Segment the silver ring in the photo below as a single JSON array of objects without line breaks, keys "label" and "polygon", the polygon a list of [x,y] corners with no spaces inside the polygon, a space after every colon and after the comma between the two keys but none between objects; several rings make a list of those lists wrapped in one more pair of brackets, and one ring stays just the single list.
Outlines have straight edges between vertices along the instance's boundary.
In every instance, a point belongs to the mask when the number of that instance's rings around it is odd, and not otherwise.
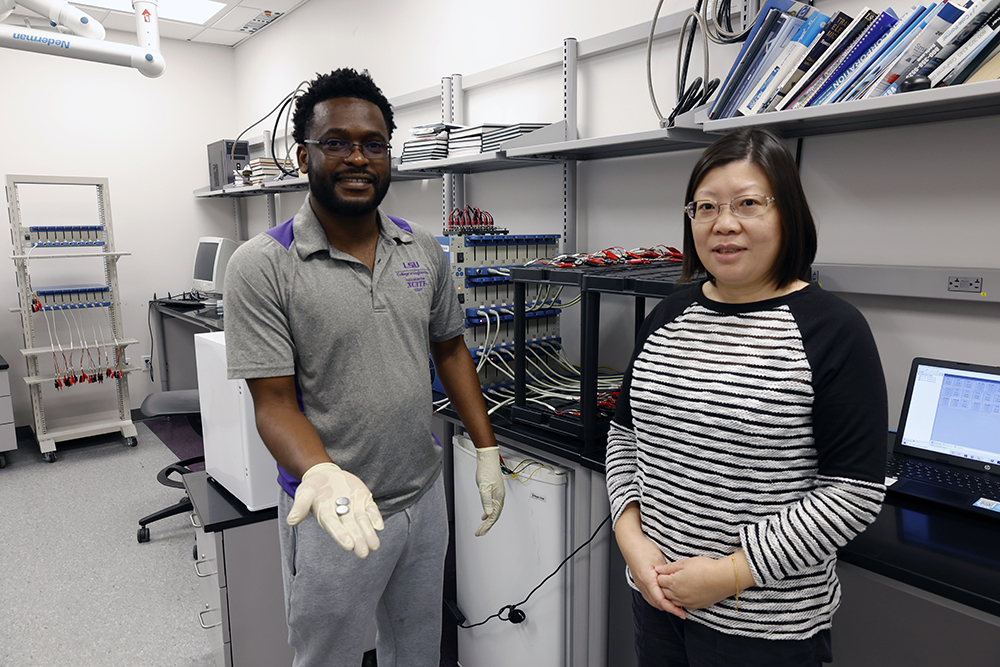
[{"label": "silver ring", "polygon": [[339,506],[345,506],[350,505],[350,499],[347,497],[340,497],[336,499],[336,504]]},{"label": "silver ring", "polygon": [[341,516],[345,515],[350,512],[350,508],[346,505],[338,505],[336,508],[336,513]]}]

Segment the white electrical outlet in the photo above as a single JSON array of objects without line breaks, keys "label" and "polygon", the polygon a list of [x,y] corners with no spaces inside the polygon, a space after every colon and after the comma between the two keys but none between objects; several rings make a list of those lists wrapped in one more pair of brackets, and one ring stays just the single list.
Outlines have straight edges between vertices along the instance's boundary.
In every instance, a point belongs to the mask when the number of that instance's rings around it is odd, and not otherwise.
[{"label": "white electrical outlet", "polygon": [[143,372],[151,372],[151,359],[150,355],[142,355],[143,367]]}]

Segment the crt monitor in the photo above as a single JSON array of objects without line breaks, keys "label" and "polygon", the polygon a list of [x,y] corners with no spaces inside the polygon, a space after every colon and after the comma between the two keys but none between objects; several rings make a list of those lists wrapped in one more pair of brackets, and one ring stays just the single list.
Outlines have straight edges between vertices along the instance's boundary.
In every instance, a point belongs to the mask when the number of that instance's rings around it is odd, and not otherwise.
[{"label": "crt monitor", "polygon": [[223,291],[226,268],[230,258],[238,246],[236,242],[228,238],[216,237],[201,237],[199,241],[194,263],[193,274],[192,290],[217,295],[222,295]]}]

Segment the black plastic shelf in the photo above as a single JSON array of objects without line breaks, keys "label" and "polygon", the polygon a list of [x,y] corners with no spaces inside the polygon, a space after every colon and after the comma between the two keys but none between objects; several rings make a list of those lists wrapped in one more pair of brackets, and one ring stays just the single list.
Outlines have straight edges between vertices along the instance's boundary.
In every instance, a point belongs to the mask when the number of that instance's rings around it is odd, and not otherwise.
[{"label": "black plastic shelf", "polygon": [[[515,323],[515,401],[510,413],[513,421],[574,438],[580,442],[580,456],[594,460],[602,460],[610,421],[597,416],[600,302],[602,294],[616,294],[634,297],[635,330],[637,334],[645,315],[645,297],[662,298],[672,293],[681,273],[680,263],[657,262],[652,264],[562,268],[549,266],[514,267],[510,270],[515,289],[514,303]],[[526,401],[525,320],[526,285],[530,283],[579,287],[581,294],[581,385],[580,418],[552,414]]]}]

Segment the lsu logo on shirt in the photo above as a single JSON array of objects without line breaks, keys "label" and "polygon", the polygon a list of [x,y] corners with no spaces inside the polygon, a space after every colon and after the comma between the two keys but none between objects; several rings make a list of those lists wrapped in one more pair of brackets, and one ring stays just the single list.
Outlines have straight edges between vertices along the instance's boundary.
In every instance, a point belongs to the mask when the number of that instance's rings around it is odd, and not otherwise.
[{"label": "lsu logo on shirt", "polygon": [[396,275],[400,278],[405,281],[407,288],[417,292],[423,291],[428,285],[427,279],[429,275],[429,271],[421,268],[418,261],[407,261],[402,263],[403,271],[397,271]]}]

